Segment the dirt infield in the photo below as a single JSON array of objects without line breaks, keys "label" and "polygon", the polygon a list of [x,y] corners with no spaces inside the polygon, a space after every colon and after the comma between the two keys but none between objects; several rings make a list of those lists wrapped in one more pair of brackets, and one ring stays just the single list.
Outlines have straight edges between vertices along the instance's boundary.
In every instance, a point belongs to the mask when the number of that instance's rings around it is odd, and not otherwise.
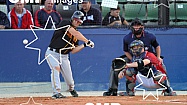
[{"label": "dirt infield", "polygon": [[[67,98],[59,99],[53,99],[49,97],[25,97],[7,98],[0,98],[0,105],[38,105],[87,105],[85,104],[90,105],[181,105],[187,105],[187,95],[181,95],[179,96],[160,96],[158,100],[157,101],[154,97],[150,96],[144,100],[143,101],[142,96],[136,96],[132,97],[126,96],[109,96],[105,97],[101,96],[88,96],[72,97],[68,96]],[[93,103],[91,104],[86,104],[88,103]],[[116,104],[111,104],[113,103],[118,103]],[[97,103],[101,103],[102,104],[97,104]],[[105,104],[108,103],[110,104]]]}]

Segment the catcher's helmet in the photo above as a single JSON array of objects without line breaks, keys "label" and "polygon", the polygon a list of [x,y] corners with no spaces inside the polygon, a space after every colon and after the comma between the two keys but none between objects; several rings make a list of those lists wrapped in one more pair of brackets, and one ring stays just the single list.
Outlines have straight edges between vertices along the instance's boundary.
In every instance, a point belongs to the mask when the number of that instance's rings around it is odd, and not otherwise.
[{"label": "catcher's helmet", "polygon": [[75,11],[72,16],[71,19],[72,21],[74,19],[82,23],[83,23],[83,18],[84,14],[80,11]]},{"label": "catcher's helmet", "polygon": [[132,27],[138,25],[144,26],[144,24],[140,19],[136,18],[131,22],[131,25],[130,25],[132,33],[136,36],[136,35],[140,35],[143,31],[143,28],[138,28],[140,29],[136,30]]},{"label": "catcher's helmet", "polygon": [[[137,56],[141,54],[142,52],[143,47],[144,49],[144,43],[140,40],[133,40],[135,41],[131,42],[130,47],[130,49],[133,55]],[[136,48],[134,47],[137,46]]]}]

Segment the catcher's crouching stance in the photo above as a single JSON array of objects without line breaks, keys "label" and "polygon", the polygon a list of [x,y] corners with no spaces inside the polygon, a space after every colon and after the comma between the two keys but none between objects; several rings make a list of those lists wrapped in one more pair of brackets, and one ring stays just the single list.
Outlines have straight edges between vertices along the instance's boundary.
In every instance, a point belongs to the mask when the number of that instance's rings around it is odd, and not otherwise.
[{"label": "catcher's crouching stance", "polygon": [[[134,90],[136,79],[140,84],[142,79],[143,84],[141,85],[147,88],[166,88],[163,92],[164,96],[174,96],[176,95],[176,91],[175,93],[170,86],[166,73],[161,63],[153,53],[145,51],[143,42],[139,40],[134,40],[130,45],[130,49],[133,55],[132,62],[133,63],[126,63],[125,60],[120,58],[116,59],[117,64],[113,64],[114,70],[115,71],[116,71],[120,70],[120,72],[118,76],[120,79],[124,77],[125,75],[126,79],[126,92],[123,92],[118,95],[124,96],[122,95],[129,96],[133,96],[135,95],[135,91]],[[116,68],[118,64],[123,64],[118,62],[124,62],[122,68]],[[120,69],[124,68],[121,71]]]}]

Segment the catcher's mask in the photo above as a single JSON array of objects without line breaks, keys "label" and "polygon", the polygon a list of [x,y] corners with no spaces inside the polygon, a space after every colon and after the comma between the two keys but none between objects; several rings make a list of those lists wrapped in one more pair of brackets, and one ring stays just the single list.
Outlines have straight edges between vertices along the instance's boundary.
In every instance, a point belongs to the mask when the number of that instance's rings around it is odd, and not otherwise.
[{"label": "catcher's mask", "polygon": [[142,53],[142,49],[144,49],[144,43],[140,40],[133,40],[135,41],[131,42],[130,47],[131,52],[134,56],[138,56]]},{"label": "catcher's mask", "polygon": [[75,11],[72,16],[71,18],[71,22],[73,19],[80,22],[81,23],[83,23],[83,19],[84,15],[81,11]]},{"label": "catcher's mask", "polygon": [[124,69],[126,65],[126,60],[122,58],[115,58],[112,62],[112,69],[115,71],[120,71]]},{"label": "catcher's mask", "polygon": [[131,22],[131,30],[132,32],[135,36],[135,38],[137,34],[138,35],[142,34],[142,33],[144,29],[143,27],[139,28],[140,29],[136,29],[132,26],[144,26],[144,24],[140,19],[136,18]]}]

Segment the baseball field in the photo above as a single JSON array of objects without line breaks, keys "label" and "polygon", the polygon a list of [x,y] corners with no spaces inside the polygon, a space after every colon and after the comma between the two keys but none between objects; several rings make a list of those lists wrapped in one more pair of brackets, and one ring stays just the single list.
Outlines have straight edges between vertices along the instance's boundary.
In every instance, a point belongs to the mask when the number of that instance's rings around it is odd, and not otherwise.
[{"label": "baseball field", "polygon": [[[63,95],[67,96],[66,98],[58,99],[52,99],[51,96],[52,94],[50,84],[49,82],[40,83],[36,83],[36,82],[32,83],[28,82],[30,83],[0,83],[0,105],[183,105],[187,104],[187,91],[177,91],[177,96],[162,96],[160,91],[157,98],[157,93],[154,91],[146,91],[143,99],[143,93],[142,91],[138,91],[136,92],[136,96],[131,97],[127,96],[102,96],[102,95],[104,91],[78,91],[79,97],[72,97],[69,92],[65,91],[61,91]],[[63,90],[66,90],[66,86],[62,83],[62,86]]]},{"label": "baseball field", "polygon": [[59,99],[53,99],[50,97],[19,97],[5,98],[1,98],[0,101],[0,105],[183,105],[187,104],[187,95],[179,95],[177,96],[172,96],[174,97],[168,96],[160,96],[159,100],[155,100],[154,97],[149,96],[146,100],[142,100],[142,96],[136,96],[132,97],[126,96],[106,96],[108,97],[100,96],[86,96],[74,97],[68,96],[67,98]]}]

